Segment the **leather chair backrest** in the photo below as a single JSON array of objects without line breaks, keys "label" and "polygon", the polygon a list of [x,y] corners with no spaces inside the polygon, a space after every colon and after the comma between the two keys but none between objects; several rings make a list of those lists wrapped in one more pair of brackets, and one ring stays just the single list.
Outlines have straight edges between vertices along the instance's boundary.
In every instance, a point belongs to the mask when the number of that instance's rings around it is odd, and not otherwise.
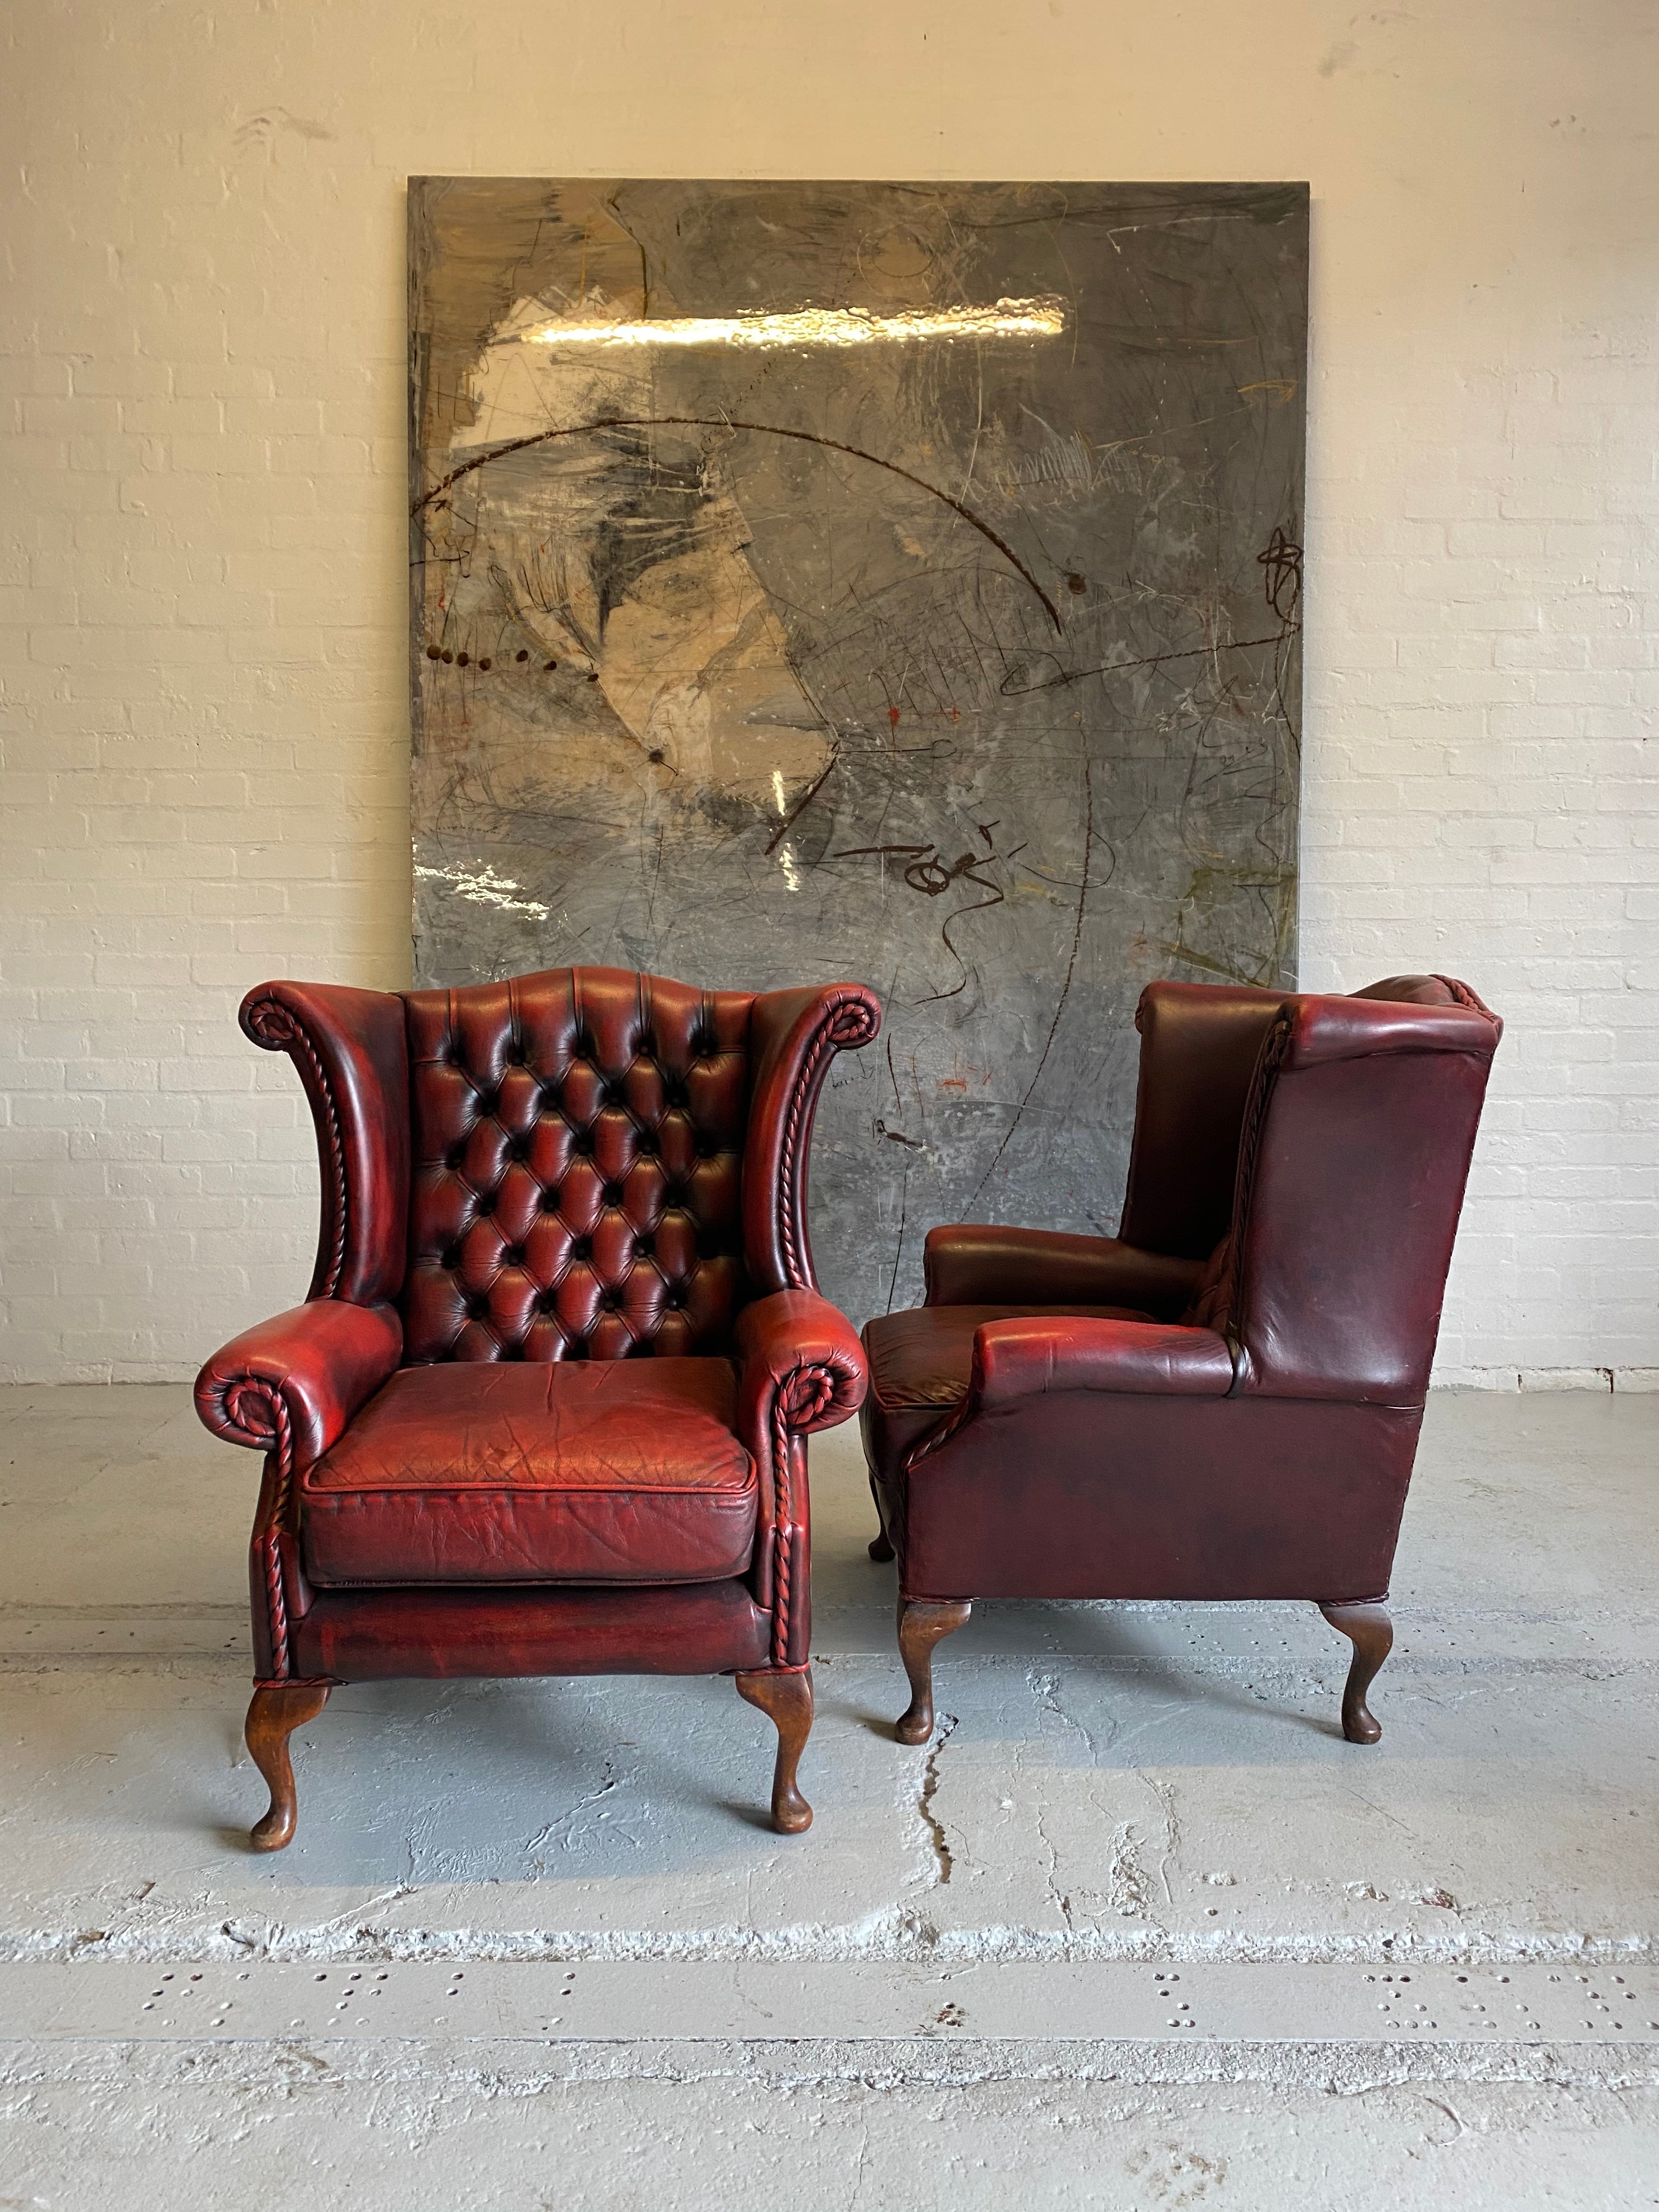
[{"label": "leather chair backrest", "polygon": [[1227,1231],[1231,1217],[1241,1128],[1262,1042],[1285,1000],[1285,993],[1242,986],[1155,981],[1143,991],[1135,1018],[1140,1044],[1137,1105],[1125,1202],[1117,1235],[1139,1249],[1188,1259],[1206,1259]]},{"label": "leather chair backrest", "polygon": [[702,991],[633,971],[592,968],[544,972],[499,983],[405,994],[412,1139],[406,1280],[403,1294],[406,1361],[595,1358],[724,1351],[747,1295],[741,1215],[742,1163],[749,1109],[751,994]]},{"label": "leather chair backrest", "polygon": [[1448,1269],[1490,1067],[1503,1025],[1464,985],[1437,978],[1392,978],[1352,997],[1287,995],[1261,1049],[1240,1146],[1232,1226],[1211,1311],[1232,1340],[1245,1393],[1420,1406],[1428,1386]]}]

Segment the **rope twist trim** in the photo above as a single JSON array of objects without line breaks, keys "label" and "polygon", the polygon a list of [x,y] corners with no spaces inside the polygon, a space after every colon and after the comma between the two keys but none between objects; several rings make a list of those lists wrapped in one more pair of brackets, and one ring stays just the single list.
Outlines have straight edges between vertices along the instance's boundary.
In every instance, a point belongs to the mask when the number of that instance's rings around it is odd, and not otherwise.
[{"label": "rope twist trim", "polygon": [[780,1241],[791,1288],[812,1289],[817,1287],[807,1250],[800,1192],[805,1167],[803,1136],[823,1079],[818,1071],[827,1056],[844,1049],[861,1048],[877,1034],[878,1015],[867,1001],[861,998],[839,1001],[830,1009],[801,1063],[786,1114],[777,1201]]},{"label": "rope twist trim", "polygon": [[276,1386],[252,1377],[234,1382],[225,1394],[224,1410],[228,1422],[242,1431],[248,1442],[265,1444],[276,1464],[276,1480],[269,1512],[254,1539],[264,1583],[271,1662],[270,1674],[261,1680],[281,1683],[291,1679],[289,1626],[279,1540],[287,1526],[292,1491],[293,1446],[291,1419],[284,1396]]},{"label": "rope twist trim", "polygon": [[799,1367],[780,1383],[774,1398],[772,1413],[774,1597],[771,1656],[775,1671],[800,1671],[788,1663],[793,1543],[798,1527],[794,1520],[790,1447],[792,1435],[809,1431],[834,1402],[836,1385],[836,1371],[825,1364]]},{"label": "rope twist trim", "polygon": [[311,1295],[324,1298],[336,1295],[343,1269],[348,1221],[348,1190],[342,1126],[331,1083],[313,1041],[291,1010],[273,998],[257,1000],[245,1012],[244,1026],[250,1037],[264,1049],[285,1051],[298,1062],[302,1058],[311,1072],[322,1107],[319,1127],[334,1198],[334,1237],[326,1269]]}]

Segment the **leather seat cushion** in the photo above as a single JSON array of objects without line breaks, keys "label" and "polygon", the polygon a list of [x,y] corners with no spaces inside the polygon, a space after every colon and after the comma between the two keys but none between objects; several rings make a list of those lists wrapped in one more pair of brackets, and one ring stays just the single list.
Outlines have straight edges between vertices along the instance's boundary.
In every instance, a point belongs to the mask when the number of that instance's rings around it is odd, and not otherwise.
[{"label": "leather seat cushion", "polygon": [[731,1363],[711,1356],[616,1362],[451,1363],[400,1370],[361,1411],[337,1444],[299,1479],[299,1518],[304,1570],[317,1584],[660,1583],[711,1581],[744,1574],[750,1565],[758,1514],[754,1463],[735,1433],[738,1386]]},{"label": "leather seat cushion", "polygon": [[895,1473],[911,1446],[964,1396],[969,1382],[975,1333],[981,1324],[997,1320],[1040,1316],[1082,1316],[1152,1322],[1153,1315],[1115,1305],[963,1304],[908,1310],[870,1321],[863,1333],[870,1368],[870,1385],[864,1411],[864,1431],[875,1466],[883,1475]]}]

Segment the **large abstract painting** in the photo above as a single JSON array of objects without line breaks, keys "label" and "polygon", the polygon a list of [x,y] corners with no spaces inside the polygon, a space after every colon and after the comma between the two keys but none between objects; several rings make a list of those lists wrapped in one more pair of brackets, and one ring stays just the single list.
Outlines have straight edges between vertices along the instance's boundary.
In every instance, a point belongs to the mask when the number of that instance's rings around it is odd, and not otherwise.
[{"label": "large abstract painting", "polygon": [[1304,186],[420,179],[410,185],[413,787],[417,979],[449,983],[566,963],[609,963],[749,989],[849,976],[876,987],[886,1009],[883,1039],[839,1062],[814,1152],[813,1235],[823,1285],[858,1318],[917,1297],[922,1232],[939,1219],[1009,1219],[1098,1231],[1114,1227],[1133,1113],[1135,998],[1152,976],[1288,983],[1295,959],[1308,196]]}]

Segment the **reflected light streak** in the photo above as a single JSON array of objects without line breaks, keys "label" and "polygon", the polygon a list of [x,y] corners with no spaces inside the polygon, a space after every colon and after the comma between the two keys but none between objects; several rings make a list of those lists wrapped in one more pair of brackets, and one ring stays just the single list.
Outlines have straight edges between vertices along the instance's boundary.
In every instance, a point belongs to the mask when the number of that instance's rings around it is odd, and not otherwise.
[{"label": "reflected light streak", "polygon": [[507,912],[521,913],[539,920],[546,920],[550,910],[544,903],[530,897],[513,896],[525,890],[517,881],[498,875],[491,864],[474,862],[471,867],[415,866],[414,873],[417,878],[436,880],[451,884],[461,897],[472,902],[490,905]]},{"label": "reflected light streak", "polygon": [[[778,854],[779,862],[787,889],[792,892],[798,892],[801,886],[800,873],[788,846],[786,842],[780,848]],[[787,817],[787,800],[782,772],[775,768],[772,773],[774,793],[780,817]]]},{"label": "reflected light streak", "polygon": [[961,307],[879,314],[859,308],[813,308],[792,312],[596,323],[550,322],[508,342],[554,345],[728,345],[752,348],[823,345],[843,348],[897,341],[999,337],[1040,337],[1062,335],[1066,326],[1065,303],[1056,296],[1036,299],[1003,298],[989,307]]}]

